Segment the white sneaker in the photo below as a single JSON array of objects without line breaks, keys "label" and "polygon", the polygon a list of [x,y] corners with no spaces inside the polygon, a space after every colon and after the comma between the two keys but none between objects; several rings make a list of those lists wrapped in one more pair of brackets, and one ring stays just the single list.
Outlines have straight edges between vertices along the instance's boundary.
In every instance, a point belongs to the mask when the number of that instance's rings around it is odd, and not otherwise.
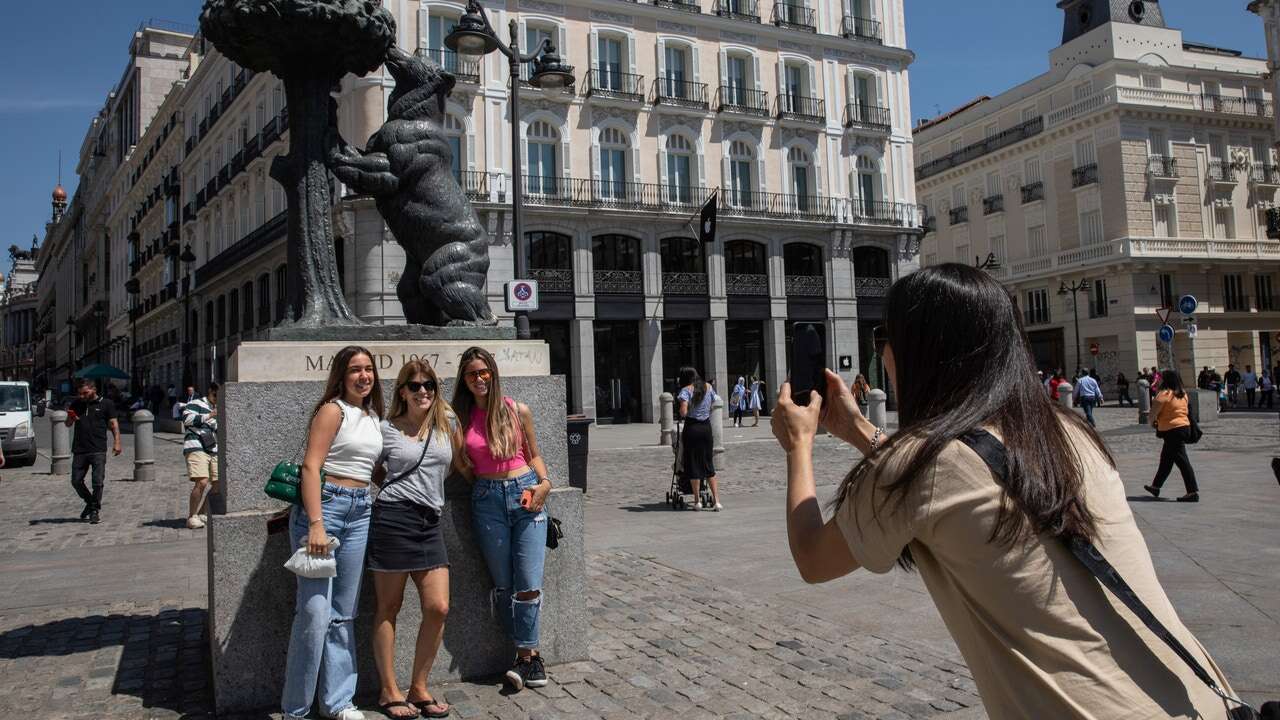
[{"label": "white sneaker", "polygon": [[186,524],[189,529],[200,529],[205,527],[205,523],[199,515],[189,517]]},{"label": "white sneaker", "polygon": [[703,508],[701,502],[695,502],[690,506],[692,511],[699,511]]},{"label": "white sneaker", "polygon": [[354,707],[349,707],[344,709],[337,714],[332,716],[332,720],[365,720],[366,716],[361,711]]},{"label": "white sneaker", "polygon": [[719,511],[723,509],[723,505],[719,502],[717,501],[714,506],[714,511]]},{"label": "white sneaker", "polygon": [[199,514],[199,518],[202,522],[207,524],[208,522],[208,515],[206,514]]}]

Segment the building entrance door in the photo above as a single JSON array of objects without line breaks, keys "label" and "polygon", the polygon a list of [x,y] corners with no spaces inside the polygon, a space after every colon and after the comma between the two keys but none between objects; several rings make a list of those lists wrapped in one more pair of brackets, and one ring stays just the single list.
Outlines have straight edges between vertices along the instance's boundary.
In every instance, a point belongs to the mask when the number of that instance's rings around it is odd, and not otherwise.
[{"label": "building entrance door", "polygon": [[718,390],[726,399],[727,412],[733,409],[727,407],[728,401],[738,377],[744,377],[749,391],[753,377],[765,382],[761,389],[762,404],[767,411],[770,389],[775,387],[765,375],[764,327],[762,321],[738,320],[728,320],[726,324],[726,356],[728,376],[721,381]]},{"label": "building entrance door", "polygon": [[640,421],[640,346],[639,323],[630,321],[616,322],[596,322],[594,327],[595,357],[595,382],[597,423],[627,423]]},{"label": "building entrance door", "polygon": [[1056,369],[1065,368],[1065,342],[1063,329],[1058,328],[1029,332],[1027,334],[1028,343],[1035,362],[1036,368],[1046,373],[1046,377]]},{"label": "building entrance door", "polygon": [[570,321],[530,321],[530,335],[532,339],[543,340],[547,342],[549,349],[550,371],[552,375],[561,375],[565,378],[566,392],[566,410],[573,413],[574,405],[570,343]]},{"label": "building entrance door", "polygon": [[[693,366],[703,378],[710,380],[704,356],[703,325],[702,321],[663,321],[662,329],[663,390],[674,395],[679,393],[678,378],[680,367]],[[722,392],[724,378],[715,378],[717,392]]]}]

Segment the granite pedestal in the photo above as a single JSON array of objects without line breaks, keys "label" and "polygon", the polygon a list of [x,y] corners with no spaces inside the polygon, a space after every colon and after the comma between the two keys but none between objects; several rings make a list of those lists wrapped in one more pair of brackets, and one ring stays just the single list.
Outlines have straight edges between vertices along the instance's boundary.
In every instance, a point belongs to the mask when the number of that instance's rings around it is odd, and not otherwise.
[{"label": "granite pedestal", "polygon": [[[296,382],[234,382],[224,385],[220,394],[219,463],[228,514],[209,518],[208,538],[210,639],[215,703],[219,713],[278,707],[297,586],[293,575],[282,567],[289,553],[287,533],[267,535],[266,520],[284,507],[261,492],[265,480],[277,461],[298,457],[311,411],[323,388],[322,381]],[[541,618],[541,646],[550,666],[587,659],[587,634],[583,503],[581,491],[567,486],[567,450],[563,376],[503,377],[503,391],[532,408],[539,447],[557,488],[548,499],[548,511],[561,521],[565,536],[557,549],[547,551]],[[491,610],[489,574],[471,534],[469,489],[465,481],[455,476],[445,484],[449,503],[441,519],[451,564],[450,610],[443,642],[431,675],[433,682],[491,676],[508,668],[514,653]],[[377,694],[378,679],[371,655],[373,588],[367,577],[362,588],[357,624],[359,695]],[[396,662],[401,686],[408,684],[420,614],[418,595],[410,582],[398,620]],[[442,378],[441,398],[451,398],[453,380]],[[383,378],[384,397],[390,398],[391,380]]]}]

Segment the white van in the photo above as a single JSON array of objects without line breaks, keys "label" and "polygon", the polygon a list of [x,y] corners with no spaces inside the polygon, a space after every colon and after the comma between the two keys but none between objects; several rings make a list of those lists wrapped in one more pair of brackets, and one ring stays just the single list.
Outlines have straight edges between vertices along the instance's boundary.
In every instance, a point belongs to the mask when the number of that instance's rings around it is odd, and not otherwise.
[{"label": "white van", "polygon": [[35,463],[37,451],[36,436],[28,381],[0,381],[0,438],[7,467],[15,467],[22,464],[30,465]]}]

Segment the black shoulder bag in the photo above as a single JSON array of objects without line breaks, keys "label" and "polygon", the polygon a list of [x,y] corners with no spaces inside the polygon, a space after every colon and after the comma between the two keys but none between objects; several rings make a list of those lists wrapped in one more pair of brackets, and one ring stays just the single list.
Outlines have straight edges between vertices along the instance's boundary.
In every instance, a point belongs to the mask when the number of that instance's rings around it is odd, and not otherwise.
[{"label": "black shoulder bag", "polygon": [[[1211,690],[1225,701],[1239,706],[1228,711],[1228,720],[1280,720],[1280,701],[1271,701],[1264,704],[1260,713],[1237,698],[1225,693],[1193,655],[1169,631],[1141,600],[1118,572],[1105,558],[1097,547],[1087,539],[1073,536],[1061,538],[1069,550],[1095,577],[1100,583],[1136,615],[1148,629],[1170,647]],[[1003,487],[1007,478],[1007,462],[1005,448],[1001,442],[985,430],[976,429],[958,439],[975,452],[993,472]]]}]

